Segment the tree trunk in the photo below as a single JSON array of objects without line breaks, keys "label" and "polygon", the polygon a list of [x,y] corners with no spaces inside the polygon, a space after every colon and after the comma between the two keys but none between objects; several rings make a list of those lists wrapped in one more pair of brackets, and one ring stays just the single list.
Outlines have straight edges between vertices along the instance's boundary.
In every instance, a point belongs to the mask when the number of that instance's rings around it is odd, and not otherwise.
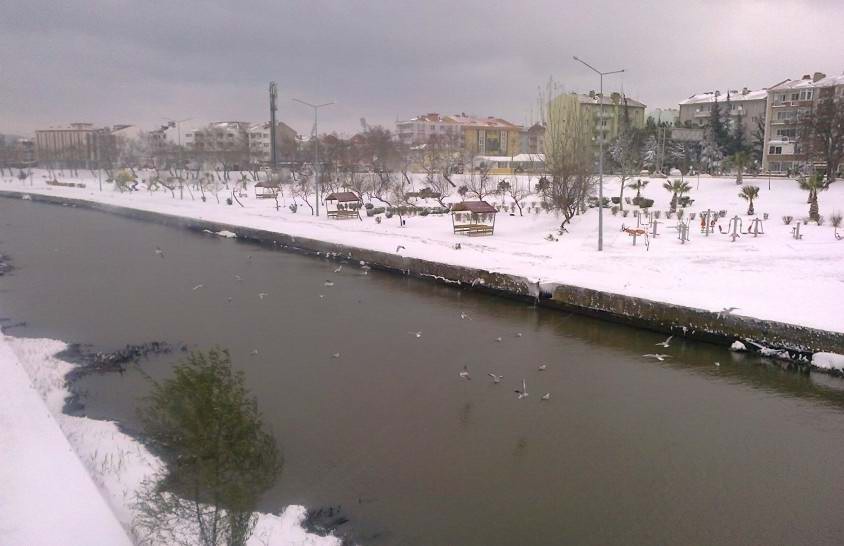
[{"label": "tree trunk", "polygon": [[817,221],[819,214],[819,210],[817,193],[813,191],[809,211],[809,216],[812,221]]},{"label": "tree trunk", "polygon": [[753,199],[749,200],[749,206],[747,211],[747,215],[750,216],[754,215],[754,212]]}]

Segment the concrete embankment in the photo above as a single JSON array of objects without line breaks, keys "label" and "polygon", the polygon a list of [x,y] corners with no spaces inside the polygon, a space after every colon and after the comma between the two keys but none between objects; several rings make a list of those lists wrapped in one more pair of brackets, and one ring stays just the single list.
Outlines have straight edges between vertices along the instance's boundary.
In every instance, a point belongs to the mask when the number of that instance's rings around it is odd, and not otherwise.
[{"label": "concrete embankment", "polygon": [[[118,206],[79,199],[33,193],[28,196],[33,201],[75,206],[107,212],[125,217],[156,222],[177,227],[215,232],[228,231],[237,234],[238,238],[296,251],[365,263],[370,267],[438,281],[461,287],[528,301],[535,301],[542,306],[561,309],[646,329],[724,345],[740,340],[751,350],[761,350],[768,355],[808,361],[812,352],[844,353],[844,334],[783,323],[709,311],[559,283],[545,283],[539,285],[522,277],[474,268],[402,256],[397,254],[338,244],[271,231]],[[0,197],[21,198],[21,192],[0,191]]]}]

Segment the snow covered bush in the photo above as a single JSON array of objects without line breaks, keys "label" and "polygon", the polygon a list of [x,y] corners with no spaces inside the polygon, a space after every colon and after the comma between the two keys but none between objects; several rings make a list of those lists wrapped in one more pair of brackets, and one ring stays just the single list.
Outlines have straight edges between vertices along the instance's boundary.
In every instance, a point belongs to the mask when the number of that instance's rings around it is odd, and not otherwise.
[{"label": "snow covered bush", "polygon": [[839,211],[835,211],[830,217],[830,221],[833,227],[837,228],[841,226],[842,220],[842,213]]},{"label": "snow covered bush", "polygon": [[784,225],[790,225],[792,222],[794,218],[793,216],[789,215],[785,215],[781,217]]},{"label": "snow covered bush", "polygon": [[824,224],[825,220],[823,216],[822,215],[818,215],[816,219],[816,223],[818,226],[822,226]]}]

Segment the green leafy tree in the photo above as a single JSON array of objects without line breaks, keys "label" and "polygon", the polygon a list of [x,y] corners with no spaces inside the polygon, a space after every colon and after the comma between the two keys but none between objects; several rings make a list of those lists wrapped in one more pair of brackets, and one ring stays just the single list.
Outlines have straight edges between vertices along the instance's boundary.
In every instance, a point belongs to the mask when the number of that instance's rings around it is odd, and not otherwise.
[{"label": "green leafy tree", "polygon": [[747,215],[754,215],[754,200],[758,198],[759,194],[759,187],[750,185],[746,185],[742,187],[741,192],[737,195],[742,199],[748,201]]},{"label": "green leafy tree", "polygon": [[165,464],[164,469],[154,481],[148,481],[137,499],[138,516],[135,521],[135,531],[148,543],[165,543],[238,546],[246,543],[257,521],[256,507],[259,496],[273,485],[282,467],[282,459],[272,435],[265,431],[254,399],[249,396],[242,372],[233,372],[228,350],[213,349],[205,353],[196,350],[174,368],[173,377],[155,385],[139,414],[151,446]]},{"label": "green leafy tree", "polygon": [[671,182],[667,181],[663,184],[663,188],[672,193],[672,198],[670,204],[670,209],[672,212],[676,211],[678,202],[680,197],[691,190],[691,187],[688,183],[681,180],[675,180]]},{"label": "green leafy tree", "polygon": [[809,215],[810,219],[817,221],[819,217],[818,192],[827,190],[830,184],[829,180],[825,180],[823,175],[819,174],[801,178],[799,181],[800,188],[809,193],[808,202],[810,206],[809,211]]}]

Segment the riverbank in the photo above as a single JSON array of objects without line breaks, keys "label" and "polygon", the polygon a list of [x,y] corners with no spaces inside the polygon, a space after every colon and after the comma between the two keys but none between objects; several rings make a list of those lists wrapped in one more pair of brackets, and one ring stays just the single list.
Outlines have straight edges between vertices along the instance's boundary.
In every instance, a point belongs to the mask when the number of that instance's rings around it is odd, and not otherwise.
[{"label": "riverbank", "polygon": [[[844,245],[832,237],[832,227],[807,225],[803,229],[810,240],[784,244],[781,231],[791,227],[768,225],[769,238],[746,237],[735,244],[720,236],[695,236],[686,246],[668,236],[651,242],[651,250],[630,246],[626,234],[619,235],[611,227],[625,219],[606,214],[605,252],[600,254],[589,249],[594,210],[576,219],[569,232],[554,243],[540,238],[541,230],[551,228],[558,220],[546,214],[523,218],[499,214],[494,238],[472,239],[451,234],[449,217],[412,218],[404,228],[368,219],[361,221],[334,221],[276,208],[272,200],[242,199],[244,206],[176,198],[167,193],[98,191],[41,185],[36,178],[32,186],[8,187],[0,195],[94,208],[130,217],[229,234],[266,243],[366,262],[370,265],[522,298],[540,298],[543,305],[555,306],[640,327],[728,345],[739,338],[750,348],[807,360],[814,351],[844,353],[844,322],[835,296],[844,279],[834,256],[844,257]],[[711,178],[703,183],[718,187],[719,195],[735,189],[734,182]],[[779,195],[789,194],[789,202],[802,195],[791,187],[774,190]],[[800,272],[809,268],[814,276],[810,287]]]},{"label": "riverbank", "polygon": [[[62,411],[68,393],[64,377],[75,367],[54,356],[68,347],[63,342],[46,339],[26,339],[0,335],[0,422],[3,432],[3,447],[0,451],[0,489],[3,495],[3,509],[0,513],[0,543],[11,546],[59,544],[74,545],[106,544],[113,545],[132,544],[133,501],[144,479],[152,476],[161,464],[141,443],[120,431],[116,423],[68,415]],[[300,526],[305,517],[305,507],[289,506],[281,515],[262,514],[248,545],[259,546],[332,546],[340,543],[337,539],[309,534]]]}]

